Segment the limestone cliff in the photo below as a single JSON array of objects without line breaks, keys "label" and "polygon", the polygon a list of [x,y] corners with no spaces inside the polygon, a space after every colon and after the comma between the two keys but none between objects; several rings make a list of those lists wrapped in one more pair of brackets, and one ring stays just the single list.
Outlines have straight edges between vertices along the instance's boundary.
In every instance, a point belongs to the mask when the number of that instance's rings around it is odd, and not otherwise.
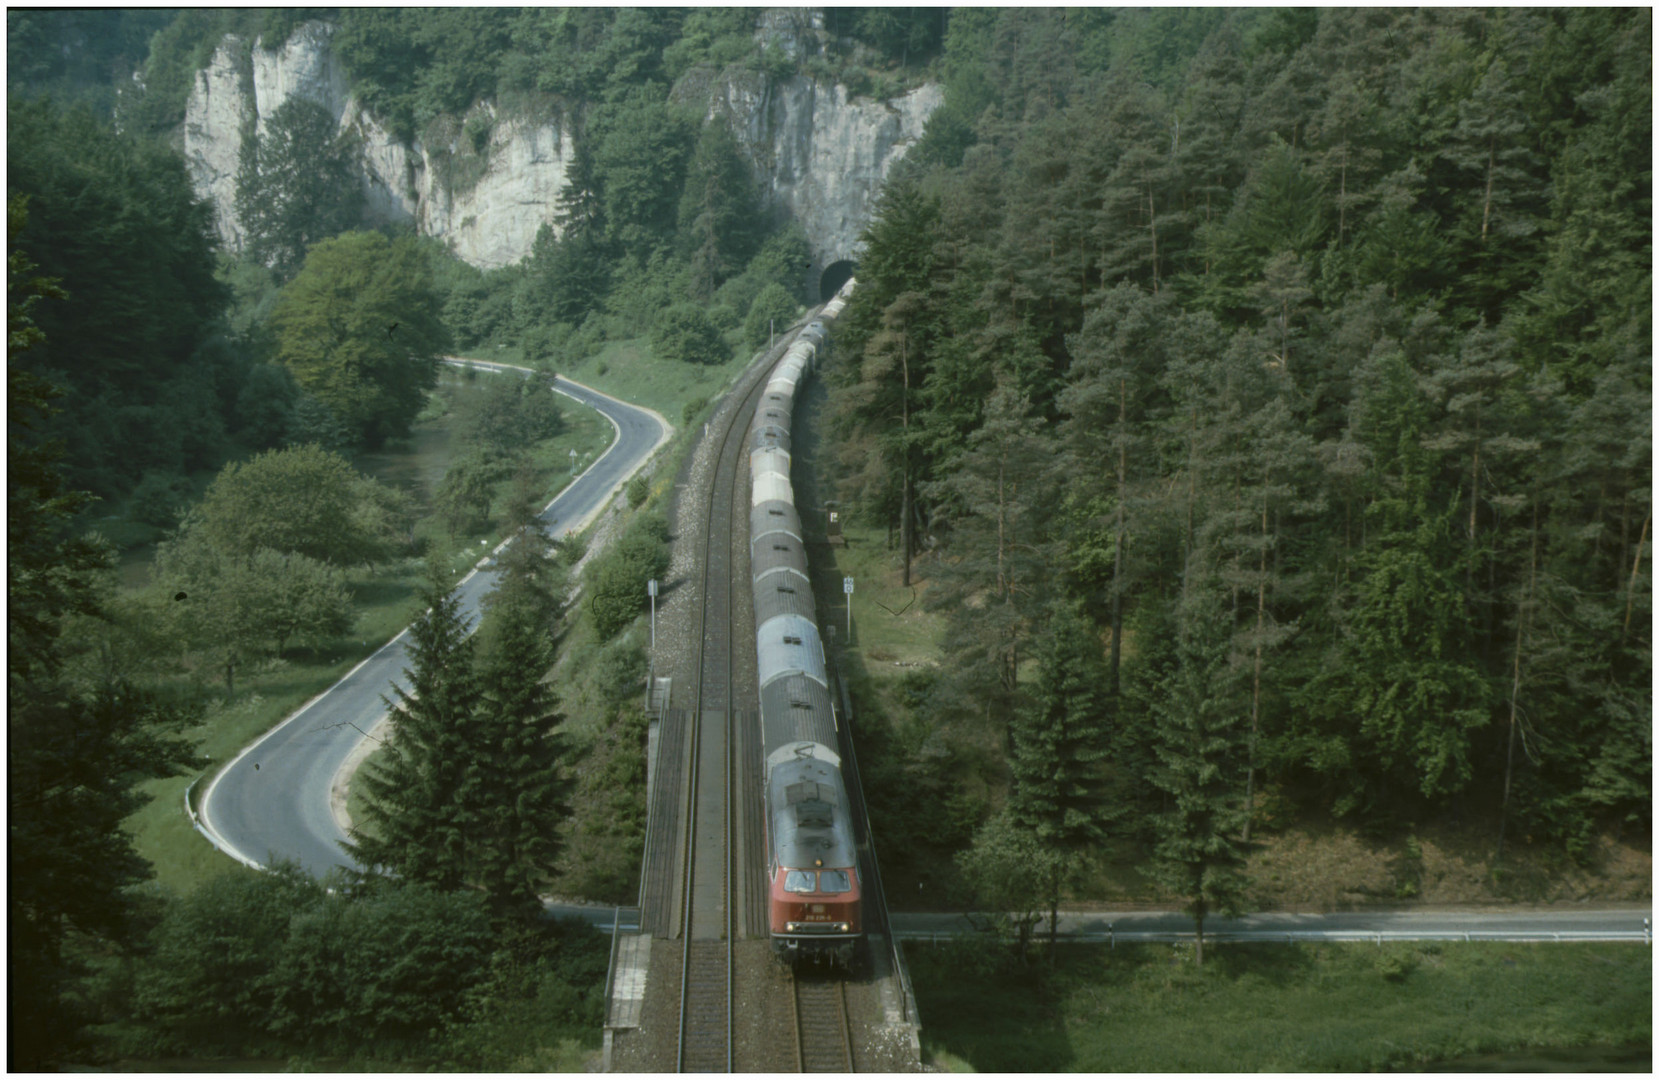
[{"label": "limestone cliff", "polygon": [[[215,202],[220,235],[231,250],[240,249],[244,235],[235,214],[235,180],[244,134],[259,130],[285,101],[295,97],[322,104],[357,141],[367,217],[373,222],[412,222],[420,233],[445,238],[460,257],[484,269],[511,265],[527,255],[541,225],[554,222],[574,147],[568,131],[555,122],[500,114],[491,102],[480,102],[467,116],[430,125],[423,140],[399,141],[357,101],[329,44],[335,29],[326,22],[308,22],[278,49],[227,37],[197,79],[188,103],[182,141],[188,168],[199,194]],[[943,96],[938,86],[924,86],[889,102],[850,98],[845,88],[798,76],[776,83],[741,67],[722,73],[698,72],[675,87],[675,98],[727,117],[751,158],[761,190],[775,210],[802,223],[815,254],[816,269],[854,255],[857,236],[867,222],[880,183],[916,138]],[[790,50],[810,50],[821,31],[797,15],[786,15],[787,27],[762,14],[759,33],[783,37]],[[487,132],[477,143],[470,132]]]},{"label": "limestone cliff", "polygon": [[868,223],[879,188],[897,162],[921,136],[928,116],[943,102],[943,88],[930,83],[889,101],[850,98],[845,86],[821,83],[801,76],[774,82],[747,70],[733,69],[699,87],[688,77],[675,91],[682,98],[707,96],[710,116],[724,114],[750,156],[764,192],[773,205],[803,226],[815,255],[815,271],[838,260],[855,258],[860,234]]}]

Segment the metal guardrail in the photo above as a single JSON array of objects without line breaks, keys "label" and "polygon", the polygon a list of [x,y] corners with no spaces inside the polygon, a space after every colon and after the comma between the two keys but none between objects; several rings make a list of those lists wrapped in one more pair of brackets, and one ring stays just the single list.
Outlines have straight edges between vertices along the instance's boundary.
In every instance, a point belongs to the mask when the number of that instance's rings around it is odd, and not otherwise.
[{"label": "metal guardrail", "polygon": [[[899,941],[899,936],[893,927],[873,835],[867,807],[863,816],[875,889],[886,921],[890,959],[899,980],[899,992],[902,1021],[907,1024],[918,1023],[913,988]],[[852,736],[852,723],[853,713],[849,691],[841,669],[841,663],[837,663],[833,669],[845,725],[845,741],[853,769],[859,780],[859,799],[863,799],[861,774],[857,772],[856,748]]]},{"label": "metal guardrail", "polygon": [[[1410,941],[1574,943],[1579,942],[1640,942],[1652,945],[1651,927],[1645,926],[1643,930],[1581,931],[1419,931],[1373,931],[1359,930],[1207,932],[1205,942],[1260,943],[1335,942],[1383,943]],[[1057,940],[1068,943],[1181,943],[1195,941],[1196,933],[1189,931],[1115,931],[1110,930],[1057,934]],[[935,943],[991,934],[986,930],[944,931],[895,931],[894,940]]]}]

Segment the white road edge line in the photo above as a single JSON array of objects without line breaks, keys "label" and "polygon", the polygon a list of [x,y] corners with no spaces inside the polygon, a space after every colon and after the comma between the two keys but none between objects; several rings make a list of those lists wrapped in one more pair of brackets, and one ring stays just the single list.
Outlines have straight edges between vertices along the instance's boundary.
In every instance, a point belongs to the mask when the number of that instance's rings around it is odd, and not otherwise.
[{"label": "white road edge line", "polygon": [[[376,657],[407,635],[409,627],[405,628],[360,662],[333,684],[310,699],[291,715],[265,732],[219,769],[203,793],[196,827],[216,848],[250,868],[264,870],[264,864],[248,856],[229,842],[212,823],[210,811],[213,796],[219,782],[237,763],[281,730],[297,720]],[[599,504],[597,508],[565,529],[566,534],[584,528],[601,513],[624,484],[649,463],[672,436],[675,428],[655,410],[632,404],[563,376],[555,376],[554,390],[590,409],[595,407],[558,386],[561,381],[614,403],[646,413],[656,419],[662,432],[657,442]],[[621,440],[621,429],[616,420],[595,408],[613,426],[614,438],[604,453],[560,490],[541,512],[546,513],[560,497],[614,452]],[[537,374],[535,369],[489,361],[475,361],[445,356],[442,362],[454,366]],[[332,792],[347,764],[352,763],[364,743],[386,723],[389,711],[372,724],[331,779],[329,787]],[[482,558],[457,584],[457,588],[469,580],[507,545],[505,539]]]}]

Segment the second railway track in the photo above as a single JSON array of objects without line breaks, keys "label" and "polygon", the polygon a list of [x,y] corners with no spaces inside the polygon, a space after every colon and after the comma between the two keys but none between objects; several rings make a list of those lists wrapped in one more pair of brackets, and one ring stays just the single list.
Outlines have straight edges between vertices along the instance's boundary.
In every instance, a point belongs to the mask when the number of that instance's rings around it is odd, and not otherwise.
[{"label": "second railway track", "polygon": [[739,916],[756,885],[750,881],[744,850],[753,848],[753,825],[742,812],[749,771],[744,763],[753,751],[741,728],[749,717],[736,707],[733,621],[739,595],[738,542],[747,524],[743,438],[764,383],[758,380],[745,389],[743,399],[718,431],[719,447],[708,502],[701,565],[701,611],[692,730],[691,785],[686,804],[688,854],[680,923],[683,946],[678,1063],[679,1071],[730,1071],[733,1066],[734,943],[742,931]]}]

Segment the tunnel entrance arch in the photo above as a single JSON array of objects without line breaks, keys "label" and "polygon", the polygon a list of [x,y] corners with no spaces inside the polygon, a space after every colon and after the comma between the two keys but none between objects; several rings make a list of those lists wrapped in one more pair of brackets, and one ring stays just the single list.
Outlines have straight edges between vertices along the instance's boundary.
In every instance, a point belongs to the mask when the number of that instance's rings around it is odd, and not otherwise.
[{"label": "tunnel entrance arch", "polygon": [[833,297],[854,274],[857,264],[851,260],[838,260],[825,267],[820,276],[818,294],[821,300],[826,301]]}]

